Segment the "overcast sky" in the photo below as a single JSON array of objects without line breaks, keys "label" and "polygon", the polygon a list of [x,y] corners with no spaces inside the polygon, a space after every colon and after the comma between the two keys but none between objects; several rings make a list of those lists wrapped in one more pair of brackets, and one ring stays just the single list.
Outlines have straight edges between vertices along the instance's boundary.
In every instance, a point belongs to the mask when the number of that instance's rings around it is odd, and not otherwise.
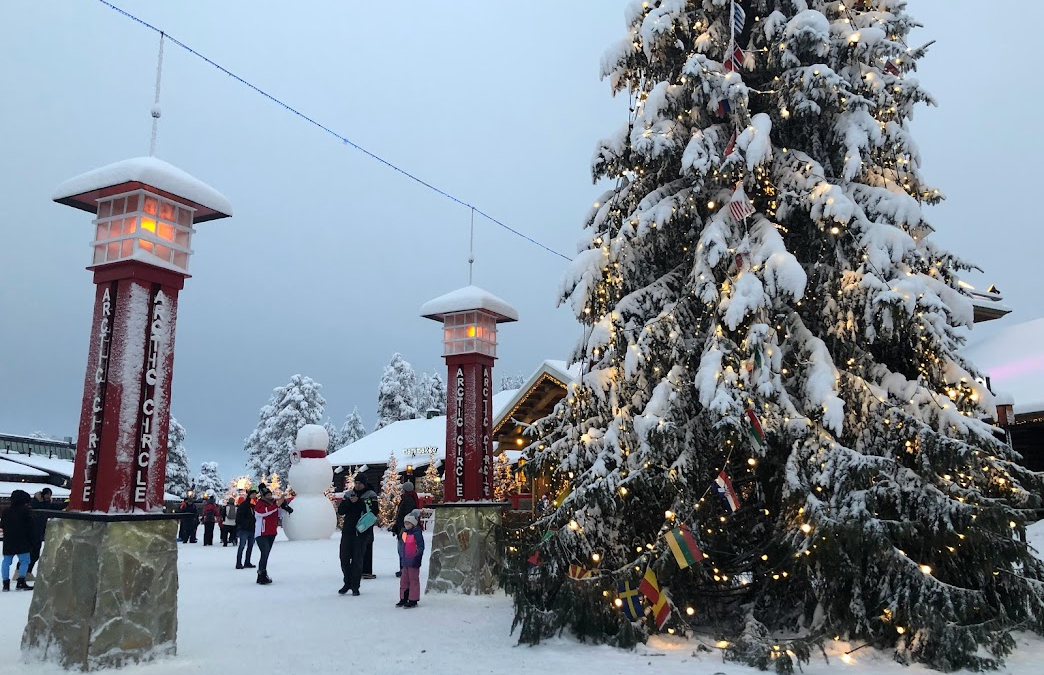
[{"label": "overcast sky", "polygon": [[[399,351],[419,371],[443,370],[439,326],[417,316],[421,303],[467,284],[470,211],[334,139],[169,42],[165,50],[158,156],[214,186],[233,202],[235,217],[198,226],[189,279],[179,305],[172,412],[185,425],[193,474],[202,461],[217,460],[226,479],[244,470],[243,444],[272,390],[300,372],[322,383],[328,414],[338,427],[356,405],[369,429],[376,422],[376,385],[393,352]],[[589,164],[596,141],[626,122],[626,107],[597,76],[601,53],[624,33],[624,0],[311,2],[115,0],[126,9],[367,149],[567,256],[575,253],[583,216],[602,189],[591,182]],[[0,431],[76,436],[95,287],[88,271],[91,216],[50,202],[54,186],[84,171],[148,152],[158,35],[94,0],[6,0],[0,61]],[[948,202],[929,211],[940,242],[985,269],[972,283],[999,286],[1013,315],[975,333],[1044,316],[1037,271],[1044,242],[1034,203],[1044,142],[1036,130],[1042,96],[1019,77],[1038,57],[1044,4],[1019,0],[1017,14],[970,0],[910,0],[910,12],[925,24],[912,43],[937,40],[918,74],[940,106],[919,110],[914,126],[929,181],[948,194]],[[477,216],[474,282],[515,305],[522,320],[502,327],[496,376],[532,373],[543,359],[564,359],[580,333],[568,310],[554,307],[564,260]]]}]

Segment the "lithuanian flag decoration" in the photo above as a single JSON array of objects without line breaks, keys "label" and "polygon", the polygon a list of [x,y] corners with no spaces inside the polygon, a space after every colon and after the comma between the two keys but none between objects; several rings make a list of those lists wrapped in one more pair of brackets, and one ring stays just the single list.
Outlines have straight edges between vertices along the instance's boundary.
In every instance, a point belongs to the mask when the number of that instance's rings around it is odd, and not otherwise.
[{"label": "lithuanian flag decoration", "polygon": [[690,529],[687,525],[683,524],[669,531],[666,536],[667,542],[680,568],[683,569],[703,559],[704,557],[694,538]]}]

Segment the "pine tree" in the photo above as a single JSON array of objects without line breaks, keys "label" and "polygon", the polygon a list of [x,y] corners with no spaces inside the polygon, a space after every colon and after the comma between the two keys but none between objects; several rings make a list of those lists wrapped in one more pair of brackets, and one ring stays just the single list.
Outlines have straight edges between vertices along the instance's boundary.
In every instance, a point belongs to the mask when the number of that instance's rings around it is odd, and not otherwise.
[{"label": "pine tree", "polygon": [[[567,627],[580,636],[626,645],[645,638],[656,623],[628,620],[614,604],[620,584],[635,585],[649,567],[669,593],[673,628],[710,631],[726,644],[725,657],[786,672],[809,657],[816,642],[836,636],[894,651],[895,657],[944,670],[997,667],[1014,646],[1010,631],[1023,626],[1044,633],[1044,565],[1028,552],[1022,532],[1044,481],[1019,465],[1015,454],[983,419],[992,412],[991,396],[957,352],[973,309],[957,278],[970,265],[934,243],[924,207],[943,197],[924,181],[908,122],[915,105],[933,100],[909,74],[926,51],[903,42],[914,25],[902,1],[744,0],[745,17],[733,19],[731,2],[663,0],[630,4],[627,37],[603,58],[603,74],[617,91],[629,91],[634,105],[629,123],[599,146],[594,158],[594,178],[616,181],[586,219],[587,243],[566,274],[563,297],[586,328],[573,356],[585,372],[553,414],[539,424],[532,469],[553,480],[556,505],[523,544],[509,576],[522,642],[536,642]],[[682,569],[666,540],[681,524],[688,525],[707,558]],[[730,516],[711,488],[721,473],[732,480],[740,505]],[[570,563],[599,567],[600,577],[580,583],[566,577]],[[544,564],[527,573],[524,563],[536,547]]]},{"label": "pine tree", "polygon": [[338,448],[347,446],[365,436],[367,432],[358,411],[357,406],[346,419],[338,435]]},{"label": "pine tree", "polygon": [[390,363],[385,368],[378,388],[377,421],[374,431],[397,421],[417,418],[419,414],[416,406],[416,375],[411,365],[403,359],[399,353],[394,353]]},{"label": "pine tree", "polygon": [[226,483],[221,477],[219,471],[219,464],[216,462],[203,462],[201,466],[201,470],[194,482],[195,492],[198,497],[203,497],[214,496],[216,499],[222,497],[226,491]]},{"label": "pine tree", "polygon": [[495,457],[493,483],[494,501],[506,501],[507,496],[516,492],[516,483],[511,465],[505,453],[502,452]]},{"label": "pine tree", "polygon": [[447,394],[445,384],[439,372],[422,373],[418,381],[416,397],[418,416],[426,416],[429,410],[437,410],[439,415],[445,415]]},{"label": "pine tree", "polygon": [[382,478],[380,492],[378,497],[379,515],[379,522],[386,527],[394,523],[396,511],[400,502],[403,489],[397,466],[397,460],[393,452],[389,457],[386,470]]},{"label": "pine tree", "polygon": [[192,487],[188,458],[184,443],[186,436],[185,428],[171,415],[169,426],[165,474],[165,491],[174,495],[185,496]]},{"label": "pine tree", "polygon": [[436,461],[433,457],[426,470],[421,483],[421,488],[418,492],[423,492],[431,495],[432,499],[435,503],[441,503],[444,497],[442,480],[437,467]]},{"label": "pine tree", "polygon": [[246,440],[244,448],[248,455],[247,466],[255,475],[262,479],[267,475],[274,473],[278,475],[280,482],[285,484],[290,466],[290,454],[294,450],[298,429],[307,424],[318,424],[324,413],[325,400],[320,393],[321,385],[306,376],[294,375],[288,384],[275,389],[268,403],[260,409],[259,424]]},{"label": "pine tree", "polygon": [[337,429],[331,421],[328,418],[323,424],[323,426],[326,430],[328,434],[328,446],[326,449],[327,453],[329,454],[337,450],[341,445],[339,442],[339,433]]},{"label": "pine tree", "polygon": [[500,387],[500,391],[519,390],[525,383],[525,377],[519,373],[515,375],[501,377]]}]

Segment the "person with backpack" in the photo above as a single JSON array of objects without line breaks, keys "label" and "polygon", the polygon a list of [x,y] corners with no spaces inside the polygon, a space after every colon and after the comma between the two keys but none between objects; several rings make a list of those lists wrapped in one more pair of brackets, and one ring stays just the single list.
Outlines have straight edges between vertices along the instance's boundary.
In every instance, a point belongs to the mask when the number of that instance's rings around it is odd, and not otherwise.
[{"label": "person with backpack", "polygon": [[215,496],[211,495],[207,497],[205,505],[203,508],[201,519],[204,526],[204,537],[203,546],[212,546],[214,541],[214,534],[215,526],[221,518],[220,511],[216,504]]},{"label": "person with backpack", "polygon": [[[238,541],[236,564],[236,569],[255,568],[256,566],[251,563],[251,554],[254,547],[255,517],[253,509],[253,503],[257,493],[256,489],[251,488],[244,499],[237,507],[235,520],[236,534]],[[244,548],[246,548],[245,564],[243,560]]]},{"label": "person with backpack", "polygon": [[30,505],[31,499],[29,493],[23,490],[17,489],[11,492],[10,505],[0,518],[0,526],[3,530],[4,536],[2,550],[3,557],[0,572],[2,576],[2,591],[10,591],[10,573],[13,560],[18,557],[18,576],[16,586],[17,590],[34,590],[26,582],[26,576],[30,561],[30,554],[35,545],[37,530]]},{"label": "person with backpack", "polygon": [[229,543],[236,545],[237,541],[236,524],[236,513],[237,509],[234,498],[229,497],[226,502],[221,508],[221,539],[223,547],[227,547]]}]

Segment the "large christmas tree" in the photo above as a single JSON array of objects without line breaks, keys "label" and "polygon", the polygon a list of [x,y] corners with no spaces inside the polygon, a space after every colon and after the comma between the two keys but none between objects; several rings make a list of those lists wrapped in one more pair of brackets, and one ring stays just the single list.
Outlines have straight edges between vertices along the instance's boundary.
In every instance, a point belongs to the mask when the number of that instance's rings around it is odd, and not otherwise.
[{"label": "large christmas tree", "polygon": [[983,420],[993,414],[992,397],[957,351],[974,312],[956,276],[969,265],[932,242],[925,208],[943,196],[924,181],[908,122],[916,105],[933,101],[911,74],[925,50],[905,43],[913,22],[903,0],[664,0],[630,3],[627,36],[603,58],[603,76],[633,101],[629,122],[598,146],[594,177],[616,182],[586,219],[587,242],[567,272],[563,294],[586,329],[574,355],[584,371],[553,415],[540,423],[529,469],[551,478],[554,508],[519,536],[510,584],[523,642],[534,642],[565,628],[583,637],[630,645],[657,629],[709,635],[728,657],[787,672],[826,639],[893,650],[896,657],[943,669],[996,667],[1014,646],[1011,629],[1044,630],[1044,568],[1024,544],[1024,525],[1040,502],[1042,476],[1024,470],[998,430]]}]

